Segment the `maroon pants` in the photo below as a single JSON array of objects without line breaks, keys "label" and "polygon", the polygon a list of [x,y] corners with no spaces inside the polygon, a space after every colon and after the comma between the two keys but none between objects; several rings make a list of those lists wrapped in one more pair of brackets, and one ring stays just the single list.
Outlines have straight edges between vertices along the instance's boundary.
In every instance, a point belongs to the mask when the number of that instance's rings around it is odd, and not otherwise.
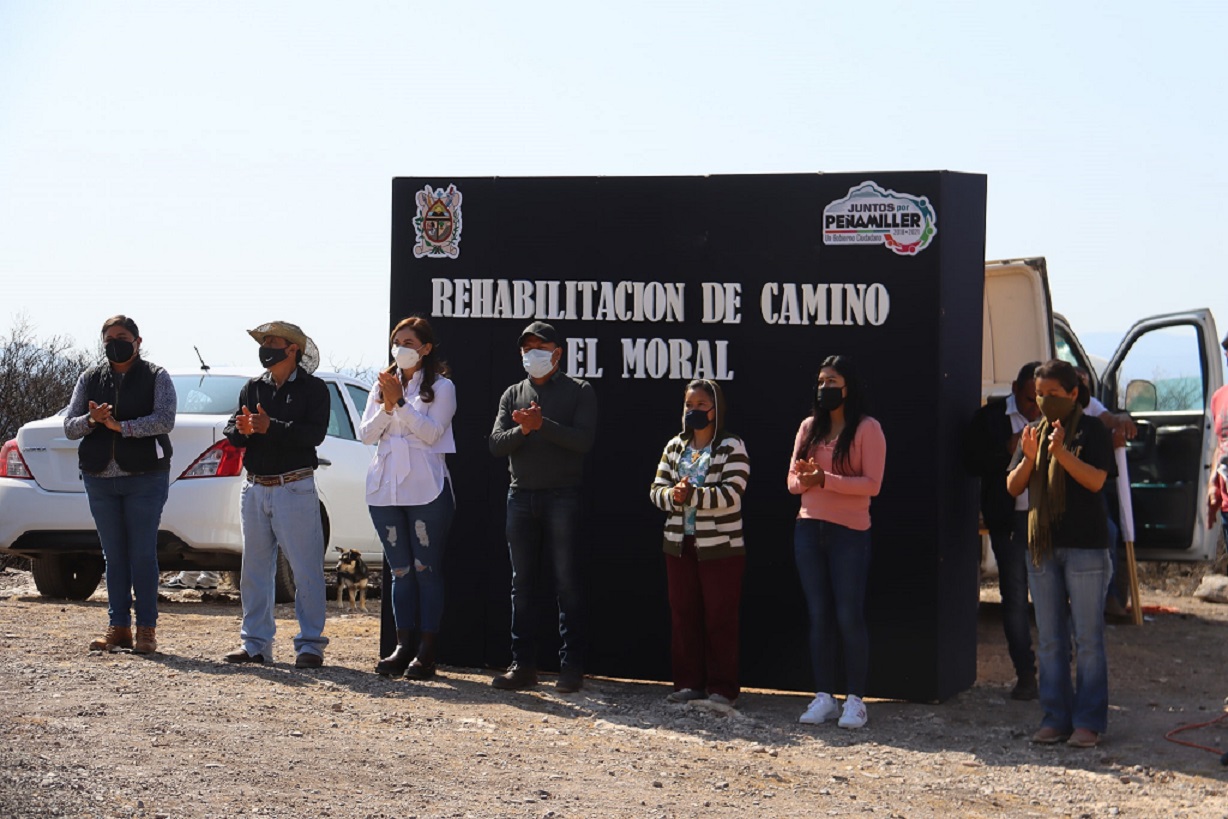
[{"label": "maroon pants", "polygon": [[746,559],[742,555],[701,561],[697,560],[693,536],[684,539],[681,557],[665,555],[672,626],[672,667],[675,690],[686,688],[722,695],[732,700],[738,698],[739,615],[742,577]]}]

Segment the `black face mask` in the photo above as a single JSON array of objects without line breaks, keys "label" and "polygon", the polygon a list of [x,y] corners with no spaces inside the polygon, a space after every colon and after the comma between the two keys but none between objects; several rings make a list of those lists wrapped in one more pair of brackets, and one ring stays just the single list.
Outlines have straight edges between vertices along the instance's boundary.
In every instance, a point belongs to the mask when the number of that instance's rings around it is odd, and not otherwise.
[{"label": "black face mask", "polygon": [[830,412],[841,407],[844,403],[843,388],[832,386],[819,388],[816,393],[819,408]]},{"label": "black face mask", "polygon": [[135,352],[135,347],[133,342],[117,338],[106,341],[104,348],[107,359],[114,363],[122,363],[126,362],[132,358]]},{"label": "black face mask", "polygon": [[274,348],[262,345],[259,349],[259,359],[262,366],[266,368],[271,368],[287,358],[287,350],[284,348]]},{"label": "black face mask", "polygon": [[688,429],[695,430],[701,430],[705,429],[712,423],[708,416],[708,410],[693,409],[685,413],[684,418],[684,424]]}]

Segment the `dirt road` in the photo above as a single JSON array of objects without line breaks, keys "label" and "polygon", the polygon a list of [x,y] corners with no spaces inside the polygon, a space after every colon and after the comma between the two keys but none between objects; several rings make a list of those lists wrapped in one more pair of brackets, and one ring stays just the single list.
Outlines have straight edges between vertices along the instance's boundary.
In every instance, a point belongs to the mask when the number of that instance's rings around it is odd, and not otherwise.
[{"label": "dirt road", "polygon": [[[1228,817],[1228,774],[1214,754],[1165,742],[1163,734],[1178,725],[1215,719],[1228,692],[1228,609],[1151,588],[1143,603],[1174,608],[1140,628],[1119,624],[1109,627],[1112,711],[1109,737],[1095,751],[1033,746],[1026,740],[1039,723],[1039,706],[1008,700],[1011,676],[995,604],[982,605],[978,684],[944,705],[870,701],[870,725],[856,732],[796,723],[809,698],[757,690],[746,691],[736,712],[705,704],[665,704],[666,686],[595,678],[577,695],[556,695],[549,679],[534,692],[496,692],[485,670],[449,668],[428,684],[386,680],[369,672],[380,627],[377,614],[332,616],[327,667],[318,671],[294,670],[286,641],[274,666],[235,668],[217,660],[236,644],[240,610],[234,596],[171,592],[161,606],[159,655],[89,655],[83,648],[106,621],[102,592],[83,604],[37,597],[26,572],[0,572],[0,683],[8,694],[0,722],[0,817],[535,817],[777,817],[871,815],[886,817]],[[1228,743],[1228,731],[1216,726],[1184,735],[1216,748]],[[279,634],[293,634],[292,607],[278,607]]]}]

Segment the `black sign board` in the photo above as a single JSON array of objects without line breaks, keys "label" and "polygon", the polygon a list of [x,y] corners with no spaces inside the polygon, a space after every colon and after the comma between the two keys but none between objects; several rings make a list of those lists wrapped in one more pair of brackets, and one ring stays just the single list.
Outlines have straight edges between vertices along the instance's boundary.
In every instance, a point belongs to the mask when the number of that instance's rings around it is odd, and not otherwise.
[{"label": "black sign board", "polygon": [[[728,402],[727,427],[745,440],[752,469],[744,506],[747,561],[742,612],[742,685],[812,692],[804,602],[793,560],[792,530],[799,499],[785,490],[796,427],[809,413],[819,362],[830,354],[852,355],[871,390],[871,411],[886,431],[887,459],[883,491],[872,503],[873,558],[868,600],[871,641],[870,696],[940,701],[970,686],[975,678],[978,548],[975,487],[960,468],[960,431],[979,400],[986,181],[984,176],[944,172],[885,173],[623,178],[400,178],[393,180],[391,323],[413,313],[430,319],[453,373],[459,405],[453,424],[458,452],[448,458],[458,506],[446,557],[447,599],[440,655],[449,664],[501,668],[509,662],[510,568],[504,532],[507,464],[489,455],[487,441],[502,390],[523,377],[516,340],[524,327],[535,319],[550,321],[567,340],[566,370],[594,385],[600,408],[599,436],[586,466],[583,525],[591,635],[586,672],[621,677],[669,681],[669,618],[661,543],[663,516],[647,499],[664,443],[680,429],[684,383],[693,376],[718,379]],[[557,633],[553,599],[541,600],[543,636]],[[543,646],[542,668],[557,664],[556,644]],[[393,635],[385,612],[385,648]]]}]

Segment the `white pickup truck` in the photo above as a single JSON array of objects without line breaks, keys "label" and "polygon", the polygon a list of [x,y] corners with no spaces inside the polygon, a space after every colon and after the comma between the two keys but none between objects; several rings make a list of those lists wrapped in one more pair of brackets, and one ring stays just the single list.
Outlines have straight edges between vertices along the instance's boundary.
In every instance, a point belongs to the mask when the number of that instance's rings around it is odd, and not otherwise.
[{"label": "white pickup truck", "polygon": [[1064,318],[1052,311],[1045,259],[1030,258],[987,262],[985,268],[982,399],[1007,394],[1019,367],[1028,361],[1060,358],[1087,369],[1093,380],[1093,392],[1112,412],[1128,411],[1138,425],[1138,437],[1128,444],[1127,461],[1135,527],[1135,549],[1139,559],[1193,561],[1213,559],[1217,545],[1219,524],[1208,526],[1204,497],[1215,447],[1209,408],[1210,397],[1225,382],[1219,336],[1210,310],[1198,309],[1146,318],[1135,322],[1107,361],[1089,356]]}]

